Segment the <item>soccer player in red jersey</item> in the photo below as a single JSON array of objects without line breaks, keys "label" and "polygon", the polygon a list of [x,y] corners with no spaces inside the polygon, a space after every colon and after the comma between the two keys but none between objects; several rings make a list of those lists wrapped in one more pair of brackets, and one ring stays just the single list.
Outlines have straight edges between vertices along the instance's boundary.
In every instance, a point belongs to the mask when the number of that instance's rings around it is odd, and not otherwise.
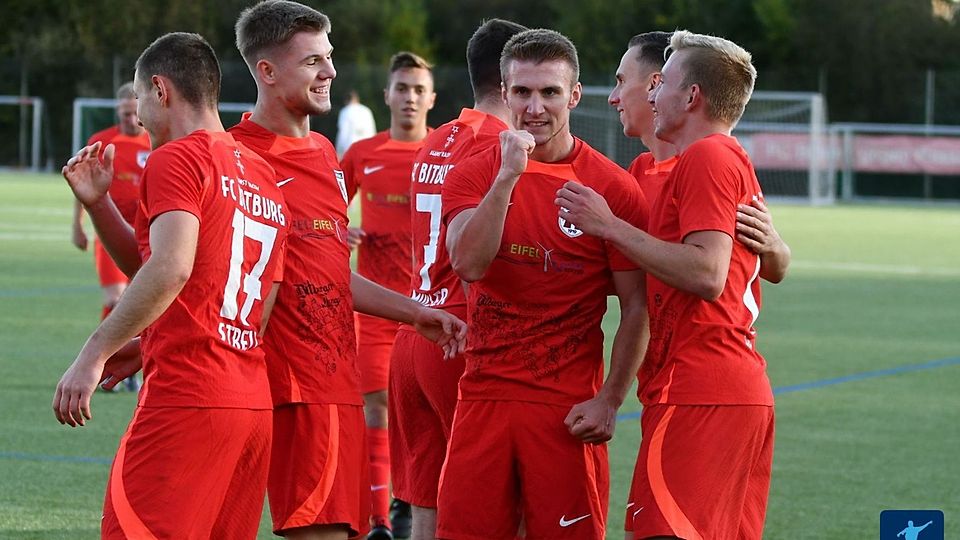
[{"label": "soccer player in red jersey", "polygon": [[[414,158],[428,132],[427,115],[436,100],[430,64],[418,55],[403,51],[392,56],[384,98],[391,114],[390,128],[371,137],[354,143],[341,159],[349,199],[359,192],[362,228],[350,227],[349,232],[351,243],[357,250],[357,273],[395,292],[407,295],[411,278],[410,175]],[[385,529],[394,528],[388,517],[390,512],[390,461],[387,422],[387,394],[389,359],[398,327],[396,322],[358,313],[357,352],[369,447],[373,530],[386,537]]]},{"label": "soccer player in red jersey", "polygon": [[[97,382],[117,371],[133,372],[130,366],[107,362],[110,356],[141,332],[145,381],[139,404],[118,449],[107,487],[101,533],[103,538],[255,538],[266,485],[271,438],[271,404],[261,336],[281,269],[289,216],[270,165],[223,130],[217,108],[221,74],[213,49],[197,34],[173,33],[157,39],[137,59],[135,81],[139,119],[150,134],[155,150],[142,174],[134,245],[129,237],[114,248],[130,266],[138,250],[143,262],[115,309],[94,332],[58,384],[52,406],[59,421],[76,427],[91,419],[90,399]],[[100,230],[105,215],[121,237],[130,232],[106,191],[112,173],[109,147],[102,163],[98,160],[99,143],[82,149],[62,170]]]},{"label": "soccer player in red jersey", "polygon": [[347,237],[347,195],[345,179],[330,141],[309,129],[309,115],[330,112],[330,86],[336,73],[331,56],[330,19],[308,6],[285,0],[267,0],[242,11],[236,25],[237,45],[257,83],[258,99],[253,113],[229,131],[257,151],[277,170],[277,184],[286,195],[292,225],[284,273],[271,326],[265,342],[274,407],[274,440],[268,489],[274,532],[292,539],[344,539],[362,534],[369,528],[370,490],[362,395],[359,388],[353,310],[413,324],[454,354],[466,329],[461,321],[441,311],[427,309],[409,298],[379,286],[350,271]]},{"label": "soccer player in red jersey", "polygon": [[[462,319],[466,319],[466,301],[460,279],[451,266],[445,243],[446,228],[442,223],[441,191],[446,173],[472,155],[498,144],[500,132],[507,129],[508,110],[501,97],[499,55],[509,38],[527,28],[509,21],[492,19],[479,26],[467,44],[467,63],[475,99],[474,108],[464,108],[458,117],[435,130],[425,139],[416,157],[410,188],[414,263],[410,288],[413,297],[425,305],[444,309]],[[400,326],[390,360],[389,423],[392,479],[395,497],[412,504],[413,529],[411,540],[433,540],[436,536],[437,489],[457,400],[458,382],[464,368],[463,358],[445,360],[441,349],[408,326]]]},{"label": "soccer player in red jersey", "polygon": [[737,207],[763,197],[748,155],[730,133],[742,114],[753,89],[756,73],[749,53],[725,39],[676,31],[670,39],[672,53],[662,69],[661,81],[650,94],[657,137],[675,145],[679,158],[651,212],[649,234],[612,215],[602,196],[572,182],[558,193],[559,214],[589,234],[607,240],[647,271],[651,330],[649,350],[641,368],[639,395],[644,408],[640,423],[643,433],[628,507],[628,538],[724,538],[761,539],[772,467],[774,431],[773,397],[764,359],[757,350],[754,324],[761,307],[760,283],[761,257],[742,242],[735,242]]},{"label": "soccer player in red jersey", "polygon": [[[640,154],[631,164],[628,170],[638,181],[652,207],[678,159],[675,146],[656,137],[653,119],[653,110],[647,99],[649,93],[659,82],[671,34],[667,32],[649,32],[634,36],[629,42],[616,73],[617,84],[609,97],[609,104],[618,110],[625,135],[640,138],[649,151]],[[737,206],[737,240],[745,244],[761,256],[761,277],[776,284],[785,277],[791,257],[789,246],[783,241],[773,224],[771,213],[760,198]]]},{"label": "soccer player in red jersey", "polygon": [[[140,124],[136,112],[137,102],[132,82],[122,85],[117,91],[117,125],[95,133],[87,142],[88,146],[100,142],[101,154],[108,145],[113,145],[113,176],[110,186],[110,194],[125,220],[132,228],[137,207],[139,183],[142,172],[151,148],[149,136]],[[95,264],[103,296],[103,305],[101,318],[105,318],[116,303],[129,281],[126,275],[116,266],[99,241],[94,239]],[[88,244],[88,239],[83,228],[84,211],[81,202],[75,201],[72,240],[77,248],[86,251]]]},{"label": "soccer player in red jersey", "polygon": [[[639,366],[647,335],[643,273],[603,241],[587,235],[568,220],[558,219],[555,201],[557,190],[568,181],[582,182],[604,193],[614,204],[616,214],[639,227],[646,226],[647,206],[634,178],[570,133],[568,116],[581,97],[576,49],[569,40],[554,31],[538,29],[518,33],[506,43],[501,58],[503,94],[514,130],[501,132],[500,143],[449,170],[442,192],[443,216],[448,226],[446,239],[453,268],[468,285],[469,348],[438,498],[437,537],[446,539],[515,538],[522,518],[528,538],[602,539],[604,535],[609,481],[605,442],[612,436],[616,414]],[[621,319],[613,344],[610,375],[603,381],[603,336],[601,322],[612,286],[621,304]]]}]

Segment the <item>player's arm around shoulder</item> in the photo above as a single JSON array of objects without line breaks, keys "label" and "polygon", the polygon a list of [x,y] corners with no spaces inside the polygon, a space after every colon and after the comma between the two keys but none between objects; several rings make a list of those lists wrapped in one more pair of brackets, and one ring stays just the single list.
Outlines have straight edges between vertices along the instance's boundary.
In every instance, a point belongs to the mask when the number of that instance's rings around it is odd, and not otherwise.
[{"label": "player's arm around shoulder", "polygon": [[757,198],[751,201],[749,205],[744,204],[738,205],[736,230],[738,240],[760,256],[761,262],[760,277],[771,283],[780,283],[786,276],[792,255],[789,245],[782,238],[774,226],[772,214],[762,199]]},{"label": "player's arm around shoulder", "polygon": [[[477,281],[484,276],[499,250],[512,193],[527,165],[529,155],[535,147],[533,136],[527,132],[508,130],[500,133],[500,165],[492,182],[476,206],[459,212],[448,223],[446,245],[454,271],[467,283]],[[466,164],[453,169],[448,176],[444,186],[444,206],[450,208],[446,201],[460,197],[451,197],[449,193],[461,190],[460,184],[478,186],[469,175],[484,175],[483,169],[472,168]],[[481,154],[472,159],[482,159],[487,154]]]}]

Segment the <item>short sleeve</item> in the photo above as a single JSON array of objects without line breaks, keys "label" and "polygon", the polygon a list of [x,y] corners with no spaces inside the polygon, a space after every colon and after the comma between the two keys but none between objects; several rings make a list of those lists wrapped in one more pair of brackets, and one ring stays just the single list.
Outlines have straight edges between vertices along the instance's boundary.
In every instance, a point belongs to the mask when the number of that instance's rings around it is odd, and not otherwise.
[{"label": "short sleeve", "polygon": [[345,177],[345,185],[349,202],[353,199],[360,187],[360,180],[357,174],[358,168],[356,162],[358,158],[357,144],[353,144],[344,154],[340,161],[340,165]]},{"label": "short sleeve", "polygon": [[152,222],[156,217],[168,211],[181,210],[193,214],[202,222],[201,209],[206,171],[199,156],[192,155],[184,145],[161,147],[162,148],[152,154],[142,179],[143,187],[142,194],[144,198],[142,207],[148,224]]},{"label": "short sleeve", "polygon": [[680,234],[684,238],[694,232],[711,230],[720,231],[734,238],[737,206],[740,198],[741,175],[737,157],[730,149],[710,141],[704,141],[699,145],[692,146],[681,157],[674,172],[676,185],[675,192],[677,198]]},{"label": "short sleeve", "polygon": [[447,224],[462,211],[477,207],[489,190],[499,165],[499,147],[494,147],[466,159],[448,172],[444,181],[442,192],[443,224]]}]

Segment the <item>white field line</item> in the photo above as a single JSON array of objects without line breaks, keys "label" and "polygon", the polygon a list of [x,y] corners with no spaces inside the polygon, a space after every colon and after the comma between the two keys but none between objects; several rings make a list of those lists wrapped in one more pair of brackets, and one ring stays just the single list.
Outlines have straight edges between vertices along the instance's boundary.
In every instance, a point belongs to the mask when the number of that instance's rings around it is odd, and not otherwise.
[{"label": "white field line", "polygon": [[960,268],[926,267],[903,265],[892,265],[850,262],[806,261],[795,260],[791,262],[791,268],[810,270],[825,270],[847,272],[905,275],[951,277],[960,277]]}]

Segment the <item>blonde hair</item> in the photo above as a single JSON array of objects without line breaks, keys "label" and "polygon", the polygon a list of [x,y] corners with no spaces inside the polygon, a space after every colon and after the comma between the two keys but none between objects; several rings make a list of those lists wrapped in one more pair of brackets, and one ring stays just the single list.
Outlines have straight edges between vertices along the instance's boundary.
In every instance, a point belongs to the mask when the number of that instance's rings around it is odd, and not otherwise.
[{"label": "blonde hair", "polygon": [[741,47],[730,41],[719,37],[694,33],[684,30],[677,30],[672,35],[668,51],[672,52],[687,51],[684,61],[684,76],[682,86],[687,87],[693,84],[698,84],[706,99],[708,115],[713,119],[721,120],[734,126],[743,114],[746,105],[752,94],[757,74],[752,62],[751,54]]}]

